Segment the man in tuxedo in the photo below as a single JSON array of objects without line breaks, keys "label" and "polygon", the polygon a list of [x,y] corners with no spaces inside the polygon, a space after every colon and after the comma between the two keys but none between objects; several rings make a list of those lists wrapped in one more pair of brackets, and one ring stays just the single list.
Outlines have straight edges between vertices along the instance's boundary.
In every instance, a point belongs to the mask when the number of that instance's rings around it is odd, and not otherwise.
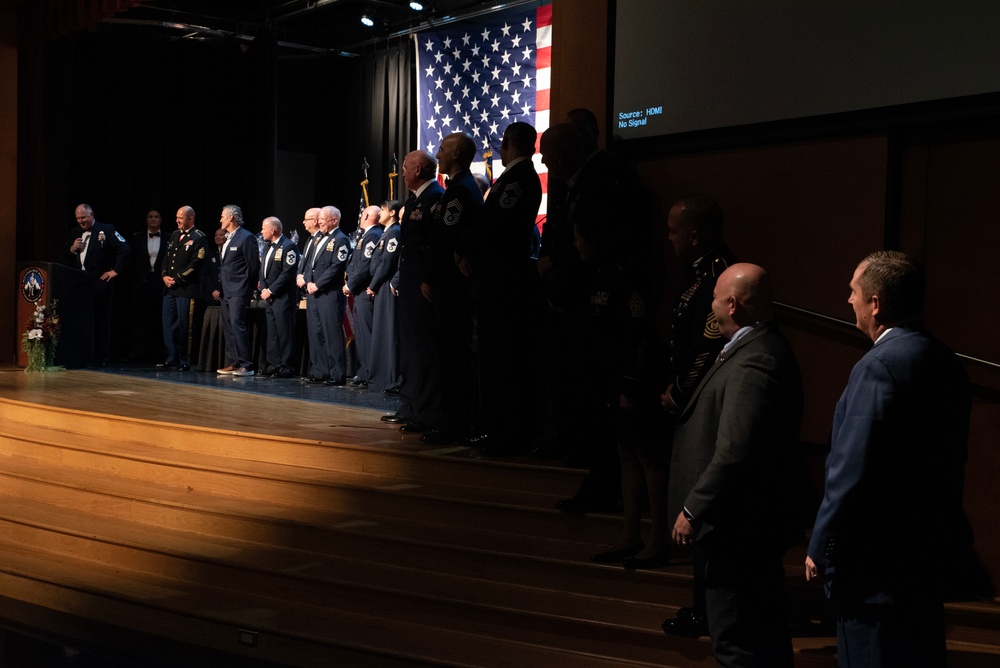
[{"label": "man in tuxedo", "polygon": [[111,326],[114,279],[126,270],[129,257],[129,245],[112,225],[96,222],[92,207],[87,204],[80,204],[74,209],[78,228],[74,230],[67,245],[70,256],[69,265],[87,273],[92,277],[95,300],[94,321],[94,363],[106,367],[111,355]]},{"label": "man in tuxedo", "polygon": [[537,134],[532,125],[516,121],[505,128],[500,150],[504,171],[490,190],[477,224],[458,242],[459,270],[470,278],[477,330],[480,378],[480,404],[479,435],[470,441],[489,455],[514,454],[534,437],[531,418],[539,409],[529,403],[530,393],[517,392],[520,379],[510,371],[530,358],[533,332],[527,327],[515,325],[519,318],[532,323],[541,315],[534,310],[532,274],[534,270],[530,253],[542,192],[539,178],[532,162]]},{"label": "man in tuxedo", "polygon": [[243,213],[238,205],[226,205],[221,212],[220,224],[226,233],[227,239],[220,253],[222,293],[221,314],[227,365],[219,369],[217,373],[238,376],[254,376],[250,337],[246,322],[246,313],[259,278],[260,255],[256,237],[243,227]]},{"label": "man in tuxedo", "polygon": [[404,205],[400,232],[398,300],[398,313],[400,333],[400,371],[402,378],[400,389],[400,408],[396,414],[382,416],[383,421],[401,424],[400,430],[406,433],[419,433],[440,422],[441,417],[439,369],[435,344],[432,305],[421,293],[421,286],[429,269],[430,231],[435,209],[444,191],[436,180],[437,162],[431,154],[421,149],[408,154],[404,159],[402,169],[404,182],[410,194]]},{"label": "man in tuxedo", "polygon": [[160,212],[151,209],[146,216],[146,229],[132,235],[129,243],[130,253],[130,301],[132,312],[130,320],[131,338],[129,353],[130,361],[162,361],[163,349],[162,312],[163,285],[161,271],[167,244],[166,236],[161,234],[162,219]]},{"label": "man in tuxedo", "polygon": [[298,289],[294,282],[299,259],[295,242],[283,235],[282,223],[277,217],[271,216],[262,221],[262,237],[267,244],[261,266],[259,285],[261,299],[265,304],[265,316],[267,328],[266,364],[264,375],[282,378],[295,377],[295,321],[298,308]]},{"label": "man in tuxedo", "polygon": [[162,318],[163,338],[167,353],[165,361],[157,366],[164,367],[176,366],[181,372],[190,370],[188,350],[191,300],[199,296],[202,288],[201,274],[207,251],[207,235],[194,227],[195,213],[192,207],[184,206],[177,210],[176,219],[177,228],[165,245],[164,265],[161,270],[161,284],[166,288],[162,300]]},{"label": "man in tuxedo", "polygon": [[669,480],[669,516],[676,518],[671,538],[680,545],[692,545],[704,554],[707,617],[713,650],[720,667],[792,668],[793,662],[791,640],[784,612],[783,554],[802,535],[794,492],[798,487],[797,449],[803,403],[800,373],[791,347],[773,322],[772,288],[768,274],[756,264],[733,264],[717,279],[712,307],[720,330],[728,342],[677,418]]},{"label": "man in tuxedo", "polygon": [[837,612],[838,657],[840,666],[869,667],[943,668],[946,664],[943,606],[943,577],[952,563],[951,558],[971,548],[973,537],[962,503],[971,393],[963,365],[949,349],[917,329],[923,303],[924,276],[918,262],[898,251],[881,251],[870,254],[857,266],[849,287],[857,328],[875,343],[856,365],[836,408],[826,469],[825,494],[817,515],[805,563],[807,580],[823,576]]}]

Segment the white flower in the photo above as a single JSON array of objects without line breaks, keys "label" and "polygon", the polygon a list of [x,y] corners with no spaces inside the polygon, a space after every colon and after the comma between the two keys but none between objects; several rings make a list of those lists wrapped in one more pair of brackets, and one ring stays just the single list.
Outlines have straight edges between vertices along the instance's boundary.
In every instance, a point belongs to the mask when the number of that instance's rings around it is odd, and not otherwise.
[{"label": "white flower", "polygon": [[41,340],[43,336],[43,333],[41,329],[33,329],[28,331],[28,340]]}]

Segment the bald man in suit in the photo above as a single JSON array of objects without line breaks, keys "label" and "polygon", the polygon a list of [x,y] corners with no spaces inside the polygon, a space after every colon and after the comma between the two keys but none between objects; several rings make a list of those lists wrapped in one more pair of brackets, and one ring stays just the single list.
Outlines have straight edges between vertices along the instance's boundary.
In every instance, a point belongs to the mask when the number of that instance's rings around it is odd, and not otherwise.
[{"label": "bald man in suit", "polygon": [[717,279],[712,307],[722,335],[729,340],[678,416],[671,462],[669,489],[669,517],[677,517],[671,537],[679,545],[691,545],[703,555],[708,627],[718,665],[728,667],[793,668],[790,634],[784,612],[784,570],[781,562],[787,549],[801,537],[801,523],[797,515],[797,452],[803,400],[800,373],[790,346],[773,322],[772,287],[767,273],[756,264],[733,264]]}]

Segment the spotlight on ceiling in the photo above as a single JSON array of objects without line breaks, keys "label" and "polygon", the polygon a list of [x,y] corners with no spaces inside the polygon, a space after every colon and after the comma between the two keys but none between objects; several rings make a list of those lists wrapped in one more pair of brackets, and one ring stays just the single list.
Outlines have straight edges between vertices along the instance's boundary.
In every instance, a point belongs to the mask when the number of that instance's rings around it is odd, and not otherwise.
[{"label": "spotlight on ceiling", "polygon": [[372,17],[366,14],[361,17],[361,23],[369,28],[374,26],[374,21]]},{"label": "spotlight on ceiling", "polygon": [[423,4],[415,0],[410,2],[409,3],[409,7],[413,10],[418,12],[423,10],[424,8]]}]

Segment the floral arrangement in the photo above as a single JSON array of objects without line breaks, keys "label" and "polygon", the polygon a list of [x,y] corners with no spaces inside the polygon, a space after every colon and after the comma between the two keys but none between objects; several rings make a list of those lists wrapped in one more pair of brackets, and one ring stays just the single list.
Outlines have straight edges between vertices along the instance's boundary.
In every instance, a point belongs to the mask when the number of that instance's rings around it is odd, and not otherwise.
[{"label": "floral arrangement", "polygon": [[53,371],[63,370],[63,368],[54,364],[60,329],[60,321],[56,308],[59,300],[54,300],[51,305],[47,307],[40,302],[36,304],[34,312],[21,339],[21,349],[28,359],[28,364],[24,371],[32,372]]}]

